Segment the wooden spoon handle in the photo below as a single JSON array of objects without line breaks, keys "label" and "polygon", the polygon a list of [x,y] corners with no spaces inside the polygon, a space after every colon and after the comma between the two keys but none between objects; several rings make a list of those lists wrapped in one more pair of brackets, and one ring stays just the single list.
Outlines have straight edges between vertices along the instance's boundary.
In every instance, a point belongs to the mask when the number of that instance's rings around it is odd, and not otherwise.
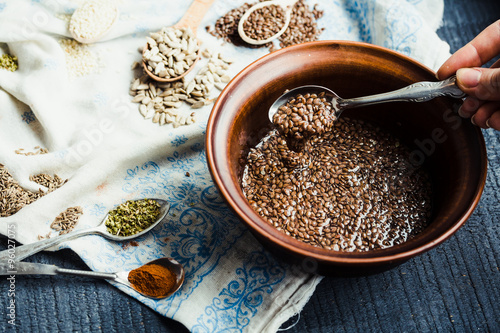
[{"label": "wooden spoon handle", "polygon": [[212,4],[216,0],[193,0],[192,4],[184,15],[177,24],[174,25],[174,27],[179,28],[186,27],[190,27],[193,32],[196,33],[197,28],[201,21]]}]

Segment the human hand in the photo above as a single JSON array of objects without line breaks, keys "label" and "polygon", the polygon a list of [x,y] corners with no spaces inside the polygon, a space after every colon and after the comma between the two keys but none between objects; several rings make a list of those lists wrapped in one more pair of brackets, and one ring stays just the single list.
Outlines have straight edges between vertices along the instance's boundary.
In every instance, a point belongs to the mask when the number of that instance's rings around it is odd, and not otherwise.
[{"label": "human hand", "polygon": [[452,55],[441,67],[437,73],[437,77],[442,80],[452,75],[456,72],[457,78],[457,83],[460,89],[465,92],[468,96],[459,110],[459,115],[465,118],[471,118],[472,123],[482,128],[493,128],[500,131],[500,60],[496,61],[489,69],[479,67],[500,54],[500,19],[489,26],[470,42]]}]

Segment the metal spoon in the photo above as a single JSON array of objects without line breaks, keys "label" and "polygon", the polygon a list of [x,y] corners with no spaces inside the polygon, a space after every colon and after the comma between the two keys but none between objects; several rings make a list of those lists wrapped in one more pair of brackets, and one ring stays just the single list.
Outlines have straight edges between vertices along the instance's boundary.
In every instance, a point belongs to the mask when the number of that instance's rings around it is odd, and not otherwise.
[{"label": "metal spoon", "polygon": [[[205,14],[215,0],[194,0],[184,15],[179,22],[172,27],[176,29],[185,28],[191,28],[191,29],[195,35],[199,25]],[[199,58],[197,58],[190,67],[190,68],[180,75],[172,78],[163,78],[156,75],[147,68],[147,65],[144,61],[142,62],[144,70],[147,74],[150,77],[154,80],[160,82],[173,82],[179,80],[185,76],[191,71],[193,70]],[[143,49],[143,53],[147,49],[147,45]]]},{"label": "metal spoon", "polygon": [[[247,43],[253,45],[260,45],[268,43],[282,35],[288,27],[291,19],[291,14],[294,4],[299,0],[272,0],[258,3],[248,9],[245,13],[241,18],[238,25],[238,33],[243,40]],[[283,7],[285,14],[285,22],[282,28],[274,35],[266,39],[262,40],[258,40],[250,38],[246,33],[244,29],[244,23],[254,11],[267,6],[274,6],[272,5]]]},{"label": "metal spoon", "polygon": [[161,199],[151,199],[156,201],[160,206],[160,213],[156,221],[152,225],[140,232],[129,236],[119,236],[110,234],[107,230],[105,223],[109,214],[107,214],[99,225],[95,227],[86,229],[78,230],[62,235],[32,243],[16,247],[14,253],[16,255],[12,259],[8,249],[0,252],[0,263],[7,262],[9,258],[17,261],[21,261],[26,258],[43,250],[61,243],[68,240],[77,238],[81,236],[93,234],[98,234],[105,237],[105,238],[117,241],[127,241],[141,236],[148,232],[164,219],[170,208],[170,204],[166,201]]},{"label": "metal spoon", "polygon": [[445,80],[437,82],[418,82],[403,88],[390,92],[374,95],[349,99],[343,99],[329,89],[325,87],[314,85],[301,86],[288,91],[281,96],[271,105],[268,115],[269,119],[273,122],[273,117],[279,107],[283,105],[289,100],[299,94],[314,93],[319,93],[324,92],[331,101],[337,119],[344,110],[364,106],[382,103],[399,101],[410,102],[424,102],[442,96],[447,96],[457,98],[461,98],[467,95],[456,86],[456,75]]},{"label": "metal spoon", "polygon": [[[70,28],[69,30],[72,37],[74,39],[79,42],[84,44],[88,44],[93,43],[99,40],[109,32],[116,22],[118,18],[119,14],[118,8],[110,3],[109,3],[105,5],[112,6],[113,6],[114,16],[113,20],[112,21],[108,27],[93,38],[84,38],[80,36],[72,29],[71,30],[72,25],[70,20]],[[78,9],[83,8],[86,4],[84,3],[83,5],[76,10],[73,14],[77,13]],[[75,18],[72,16],[71,21]]]},{"label": "metal spoon", "polygon": [[0,276],[11,275],[57,275],[61,274],[97,278],[114,281],[133,289],[144,296],[156,299],[162,299],[170,296],[178,290],[183,284],[185,276],[185,272],[183,266],[173,258],[160,258],[147,263],[141,267],[148,265],[154,264],[163,266],[167,268],[175,275],[176,279],[175,284],[166,295],[155,297],[145,294],[136,289],[128,280],[128,278],[130,271],[121,271],[113,273],[68,269],[57,267],[59,266],[38,263],[22,262],[11,263],[3,262],[0,263]]}]

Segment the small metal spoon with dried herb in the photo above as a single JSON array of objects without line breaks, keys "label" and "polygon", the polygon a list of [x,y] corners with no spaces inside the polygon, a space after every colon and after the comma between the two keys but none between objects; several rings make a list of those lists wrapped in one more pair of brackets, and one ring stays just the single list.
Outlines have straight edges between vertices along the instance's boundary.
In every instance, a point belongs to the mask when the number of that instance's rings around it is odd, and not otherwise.
[{"label": "small metal spoon with dried herb", "polygon": [[[117,206],[109,212],[98,226],[88,229],[78,230],[62,235],[47,239],[37,242],[16,247],[15,261],[20,261],[34,254],[61,243],[68,240],[91,234],[98,234],[112,240],[119,241],[126,241],[140,236],[148,232],[164,219],[170,208],[170,204],[166,200],[158,199],[142,199],[138,200],[131,200]],[[0,251],[0,262],[6,262],[9,258],[8,250]]]},{"label": "small metal spoon with dried herb", "polygon": [[156,200],[150,199],[144,199],[142,200],[130,200],[121,204],[109,212],[105,220],[105,224],[107,228],[107,232],[115,236],[126,237],[138,234],[148,228],[153,224],[158,221],[158,216],[160,216],[161,206]]}]

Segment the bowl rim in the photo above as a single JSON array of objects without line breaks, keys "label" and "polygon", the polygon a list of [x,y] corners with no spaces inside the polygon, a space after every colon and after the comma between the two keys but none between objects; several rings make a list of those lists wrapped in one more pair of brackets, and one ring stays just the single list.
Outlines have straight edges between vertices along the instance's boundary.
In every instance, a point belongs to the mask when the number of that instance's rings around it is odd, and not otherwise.
[{"label": "bowl rim", "polygon": [[[351,265],[359,265],[389,263],[395,261],[407,260],[431,249],[442,243],[453,235],[456,231],[462,227],[478,205],[485,186],[487,174],[487,152],[483,134],[479,127],[474,128],[479,140],[481,161],[481,173],[478,184],[474,190],[474,200],[470,203],[468,208],[452,226],[433,240],[404,251],[385,255],[386,252],[392,252],[405,243],[384,249],[361,252],[349,252],[335,251],[317,247],[303,242],[286,235],[270,225],[258,225],[247,215],[230,195],[221,176],[216,169],[216,160],[214,151],[217,150],[214,137],[214,129],[220,107],[229,94],[232,86],[242,77],[262,62],[266,62],[281,55],[282,53],[292,51],[298,48],[333,45],[351,46],[370,49],[390,55],[422,69],[435,77],[435,72],[425,65],[414,59],[402,53],[380,46],[364,42],[336,40],[321,40],[308,42],[287,47],[270,53],[258,58],[246,66],[238,73],[232,79],[221,92],[214,104],[208,119],[206,130],[206,147],[207,163],[214,182],[223,197],[239,219],[253,232],[282,249],[285,249],[301,256],[332,264]],[[278,235],[273,235],[274,231],[268,232],[267,227],[273,228]],[[255,212],[255,214],[261,221],[265,221]]]}]

